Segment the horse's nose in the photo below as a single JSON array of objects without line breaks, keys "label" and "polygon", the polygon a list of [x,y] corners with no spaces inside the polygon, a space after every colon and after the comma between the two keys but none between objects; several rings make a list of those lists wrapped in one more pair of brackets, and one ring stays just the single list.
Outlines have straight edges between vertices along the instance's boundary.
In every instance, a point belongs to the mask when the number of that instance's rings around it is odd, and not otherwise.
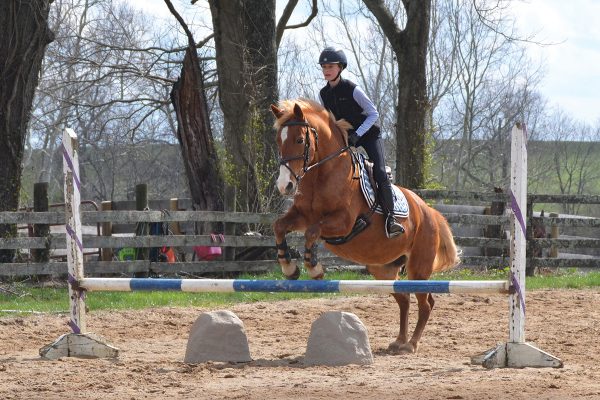
[{"label": "horse's nose", "polygon": [[284,164],[280,168],[280,173],[277,180],[276,184],[277,188],[282,195],[289,195],[294,189],[295,191],[294,185],[290,171]]},{"label": "horse's nose", "polygon": [[294,186],[292,182],[291,181],[287,183],[286,189],[285,189],[287,194],[291,194],[293,192],[294,188]]}]

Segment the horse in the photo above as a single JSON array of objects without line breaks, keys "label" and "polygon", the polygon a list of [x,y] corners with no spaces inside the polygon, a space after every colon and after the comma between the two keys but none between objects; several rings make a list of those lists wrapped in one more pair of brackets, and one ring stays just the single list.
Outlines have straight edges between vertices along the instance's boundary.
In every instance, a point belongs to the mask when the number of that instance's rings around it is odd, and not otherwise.
[{"label": "horse", "polygon": [[[286,234],[296,231],[305,233],[304,267],[312,279],[323,279],[324,270],[317,256],[317,244],[323,239],[327,249],[340,257],[366,266],[369,273],[379,280],[398,280],[401,266],[410,280],[427,280],[435,272],[447,270],[461,262],[450,227],[445,218],[411,190],[400,188],[408,203],[409,209],[408,217],[401,221],[406,232],[398,237],[387,238],[384,227],[385,217],[372,211],[362,194],[355,176],[355,155],[348,144],[347,132],[352,126],[345,120],[336,121],[333,115],[316,102],[302,98],[294,100],[284,100],[270,107],[275,117],[276,140],[279,153],[279,175],[275,184],[282,195],[293,195],[293,204],[273,225],[278,259],[283,273],[289,279],[298,279],[300,272],[296,262],[292,260],[286,241]],[[412,336],[408,340],[409,293],[392,294],[399,306],[400,320],[399,334],[387,349],[391,354],[406,354],[415,353],[435,302],[431,293],[415,293],[418,304],[418,320]],[[361,225],[363,230],[353,236],[352,232],[356,225]]]}]

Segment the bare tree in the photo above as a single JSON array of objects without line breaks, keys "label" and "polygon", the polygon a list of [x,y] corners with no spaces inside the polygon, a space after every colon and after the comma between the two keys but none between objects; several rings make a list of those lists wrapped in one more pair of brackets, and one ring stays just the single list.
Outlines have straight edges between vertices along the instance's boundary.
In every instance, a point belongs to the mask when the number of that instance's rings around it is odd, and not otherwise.
[{"label": "bare tree", "polygon": [[[176,122],[169,108],[169,90],[177,80],[186,45],[177,44],[177,29],[163,28],[163,32],[153,31],[161,28],[144,20],[144,16],[125,4],[104,0],[58,0],[54,22],[60,29],[60,45],[56,46],[45,64],[44,85],[38,96],[35,125],[30,137],[31,148],[39,150],[30,162],[32,180],[50,179],[59,132],[66,126],[72,127],[81,135],[82,174],[90,177],[84,181],[83,195],[99,199],[110,198],[119,193],[130,193],[137,182],[152,183],[151,190],[161,193],[182,176],[181,158],[172,161],[175,165],[165,166],[164,144],[172,145],[177,131]],[[215,65],[214,51],[205,40],[199,59],[206,68],[205,82],[210,118],[217,126],[215,136],[224,141],[216,143],[221,164],[229,167],[227,177],[242,176],[240,198],[246,199],[244,186],[256,194],[246,207],[258,209],[268,204],[272,189],[275,154],[271,128],[272,118],[267,107],[277,99],[276,70],[277,45],[285,30],[306,26],[316,13],[316,0],[312,1],[312,14],[301,24],[288,25],[288,21],[298,1],[290,0],[279,23],[275,26],[274,1],[267,8],[261,3],[238,2],[234,4],[219,4],[234,11],[236,19],[241,11],[246,12],[244,23],[231,26],[243,29],[243,52],[238,46],[229,47],[221,59],[226,61],[220,76],[220,99],[240,99],[239,106],[220,108],[228,113],[222,120],[220,112],[214,112],[216,74],[210,68]],[[226,72],[237,57],[245,63],[241,79]],[[223,41],[231,45],[231,37],[226,34]],[[198,180],[199,173],[190,175],[190,180]],[[237,129],[239,120],[244,120],[243,129]],[[119,176],[119,170],[127,170],[128,174]],[[176,192],[181,195],[180,185],[176,185]],[[40,151],[45,157],[37,161]],[[244,175],[244,167],[251,171]],[[240,98],[238,87],[244,95]],[[223,25],[229,29],[227,20]],[[245,117],[237,120],[238,114]],[[135,153],[137,157],[126,157]],[[244,164],[240,169],[237,162]]]},{"label": "bare tree", "polygon": [[[46,46],[53,40],[53,34],[48,25],[48,17],[51,0],[10,0],[0,2],[0,58],[2,62],[0,68],[0,152],[3,156],[3,160],[0,164],[0,211],[16,211],[19,205],[19,196],[21,189],[21,174],[26,135],[33,99]],[[16,234],[16,226],[0,225],[0,237],[8,237]],[[0,262],[6,262],[12,259],[14,251],[0,251]]]},{"label": "bare tree", "polygon": [[[545,132],[546,140],[538,144],[544,157],[545,175],[531,184],[540,191],[571,195],[596,194],[600,179],[600,172],[597,167],[597,156],[599,151],[600,131],[598,127],[594,128],[574,120],[559,109],[548,116],[539,128]],[[582,205],[574,204],[563,204],[561,212],[575,214],[582,211]]]},{"label": "bare tree", "polygon": [[396,181],[402,185],[413,188],[423,188],[426,181],[426,143],[429,128],[425,125],[429,104],[427,96],[426,73],[426,61],[430,22],[431,0],[403,0],[406,17],[406,22],[403,30],[399,27],[394,16],[390,11],[383,0],[362,0],[377,19],[395,54],[398,65],[398,97],[396,119]]},{"label": "bare tree", "polygon": [[65,125],[74,128],[81,140],[82,194],[86,199],[100,200],[133,194],[133,189],[137,183],[149,183],[150,195],[183,195],[187,190],[185,170],[176,150],[176,130],[170,107],[169,94],[178,74],[184,48],[176,42],[176,35],[169,34],[170,27],[153,27],[143,14],[124,4],[105,0],[56,0],[52,9],[50,20],[57,33],[56,41],[49,47],[44,64],[41,84],[37,94],[29,141],[32,155],[26,170],[37,171],[31,180],[55,180],[54,185],[50,185],[52,199],[56,201],[62,197],[60,158],[55,156],[60,134]]},{"label": "bare tree", "polygon": [[196,208],[204,210],[223,210],[223,183],[211,129],[204,85],[204,76],[196,48],[196,42],[191,31],[183,19],[175,9],[170,0],[164,0],[169,9],[185,31],[188,41],[188,45],[184,59],[180,77],[173,87],[171,98],[177,117],[178,126],[177,137],[180,144],[193,202]]},{"label": "bare tree", "polygon": [[[226,180],[238,188],[238,200],[242,202],[242,208],[254,211],[263,211],[267,209],[269,200],[274,193],[274,178],[273,173],[276,169],[276,148],[272,130],[272,119],[268,106],[278,99],[277,80],[277,47],[285,29],[304,26],[308,23],[286,26],[298,0],[289,0],[280,21],[276,25],[274,0],[265,1],[259,0],[244,1],[238,0],[225,2],[209,0],[215,37],[216,62],[219,78],[219,99],[224,122],[223,131],[225,148]],[[313,11],[307,21],[316,13],[316,0],[313,3]]]},{"label": "bare tree", "polygon": [[[511,40],[512,33],[512,21],[502,13],[503,8],[482,6],[486,1],[474,3],[470,0],[439,0],[436,5],[437,9],[430,49],[431,82],[432,104],[433,132],[438,144],[434,151],[438,178],[446,184],[458,189],[489,189],[494,186],[505,187],[508,181],[510,130],[517,121],[523,122],[541,100],[534,90],[540,79],[540,69],[535,69],[518,41]],[[436,73],[434,65],[439,69]]]}]

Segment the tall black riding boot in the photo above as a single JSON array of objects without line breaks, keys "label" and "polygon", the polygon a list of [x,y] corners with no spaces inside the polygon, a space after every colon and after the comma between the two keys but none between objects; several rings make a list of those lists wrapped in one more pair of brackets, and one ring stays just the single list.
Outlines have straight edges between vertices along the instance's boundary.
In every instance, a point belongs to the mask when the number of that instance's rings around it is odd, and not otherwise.
[{"label": "tall black riding boot", "polygon": [[385,228],[387,237],[390,238],[397,236],[404,233],[405,231],[404,227],[399,223],[395,219],[393,215],[393,205],[394,201],[391,183],[388,181],[380,185],[380,193],[381,197],[380,201],[386,215]]}]

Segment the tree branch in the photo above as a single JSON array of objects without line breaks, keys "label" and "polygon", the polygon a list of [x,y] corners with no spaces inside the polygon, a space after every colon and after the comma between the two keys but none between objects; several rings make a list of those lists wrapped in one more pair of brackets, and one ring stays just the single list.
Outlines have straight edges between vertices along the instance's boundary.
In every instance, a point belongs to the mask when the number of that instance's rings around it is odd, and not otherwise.
[{"label": "tree branch", "polygon": [[511,34],[508,34],[500,30],[498,21],[493,20],[487,17],[487,14],[494,12],[499,9],[503,10],[511,5],[509,3],[505,5],[501,3],[506,3],[506,0],[495,0],[496,4],[490,7],[485,7],[487,3],[484,1],[480,3],[476,0],[472,0],[473,9],[475,10],[478,17],[482,24],[492,31],[498,34],[508,41],[513,42],[518,42],[529,43],[544,47],[565,43],[566,41],[551,43],[545,43],[533,40],[535,33],[525,38],[516,37]]},{"label": "tree branch", "polygon": [[312,20],[317,16],[318,10],[317,0],[312,0],[311,14],[307,18],[303,23],[292,25],[287,25],[288,22],[299,0],[289,0],[277,25],[276,30],[276,46],[279,47],[285,29],[295,29],[308,26]]},{"label": "tree branch", "polygon": [[189,28],[181,16],[176,10],[172,4],[170,0],[164,0],[171,13],[177,20],[178,21],[185,32],[188,39],[189,46],[195,46],[195,42],[193,36],[193,35]]},{"label": "tree branch", "polygon": [[401,53],[401,48],[399,51],[399,44],[403,31],[399,28],[394,19],[394,16],[389,11],[383,0],[363,0],[364,3],[378,21],[382,30],[389,41],[396,54]]}]

